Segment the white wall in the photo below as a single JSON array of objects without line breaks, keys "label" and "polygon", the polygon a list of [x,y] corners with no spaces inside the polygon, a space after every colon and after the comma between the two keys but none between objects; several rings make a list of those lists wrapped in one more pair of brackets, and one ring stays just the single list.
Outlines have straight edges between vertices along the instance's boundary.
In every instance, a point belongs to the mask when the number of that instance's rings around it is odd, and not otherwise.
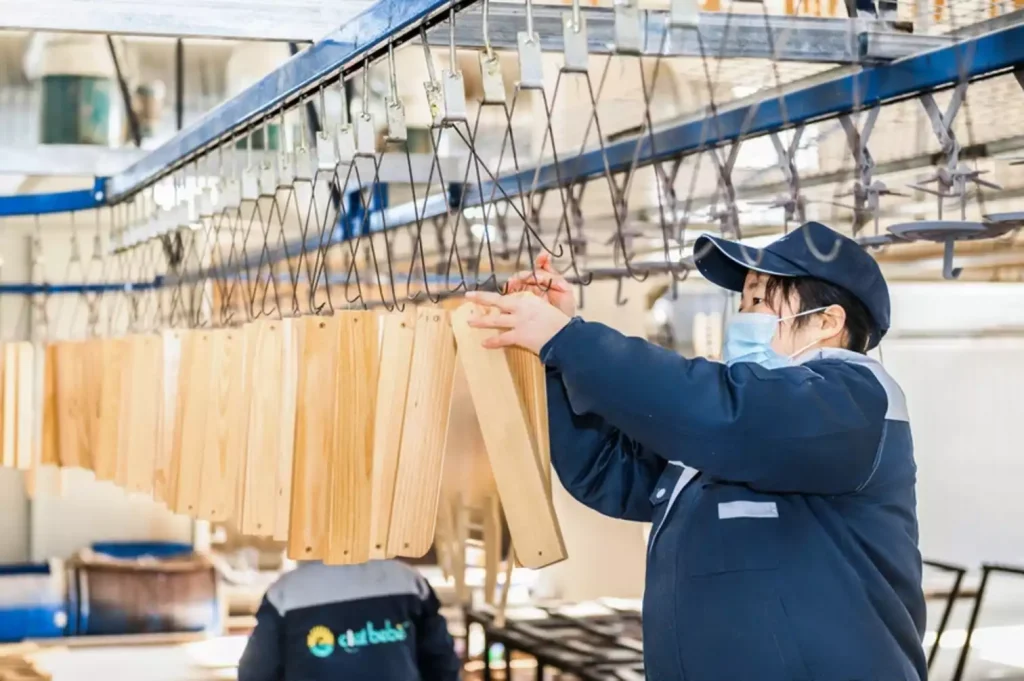
[{"label": "white wall", "polygon": [[881,358],[907,394],[918,467],[918,504],[922,551],[926,557],[962,563],[974,567],[983,561],[1024,563],[1024,498],[1019,489],[1024,476],[1024,445],[1020,436],[1024,416],[1024,286],[1013,284],[944,283],[897,285],[892,289],[894,326],[889,340],[883,341]]}]

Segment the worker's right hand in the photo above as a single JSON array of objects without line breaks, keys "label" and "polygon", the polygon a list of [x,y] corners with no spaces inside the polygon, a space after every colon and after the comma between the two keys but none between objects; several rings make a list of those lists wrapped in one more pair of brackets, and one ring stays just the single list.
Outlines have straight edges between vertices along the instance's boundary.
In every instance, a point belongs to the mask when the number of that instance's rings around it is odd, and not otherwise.
[{"label": "worker's right hand", "polygon": [[525,291],[533,293],[545,299],[568,317],[573,317],[576,313],[576,305],[571,284],[559,273],[554,269],[550,254],[545,252],[536,259],[534,269],[520,272],[513,276],[507,283],[506,293],[510,294]]}]

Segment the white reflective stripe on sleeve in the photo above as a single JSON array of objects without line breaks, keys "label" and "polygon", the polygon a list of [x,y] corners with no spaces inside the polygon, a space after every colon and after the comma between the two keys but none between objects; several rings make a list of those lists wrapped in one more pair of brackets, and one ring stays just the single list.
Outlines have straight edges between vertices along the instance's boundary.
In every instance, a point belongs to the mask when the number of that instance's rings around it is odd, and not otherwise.
[{"label": "white reflective stripe on sleeve", "polygon": [[668,461],[669,465],[675,466],[683,469],[674,487],[671,495],[666,505],[662,519],[655,529],[649,543],[648,552],[653,547],[659,533],[667,521],[668,516],[679,495],[683,490],[696,476],[699,472],[698,470],[687,466],[681,463],[673,461]]},{"label": "white reflective stripe on sleeve", "polygon": [[734,501],[732,502],[724,502],[718,504],[718,513],[719,519],[751,518],[778,518],[778,512],[776,502]]}]

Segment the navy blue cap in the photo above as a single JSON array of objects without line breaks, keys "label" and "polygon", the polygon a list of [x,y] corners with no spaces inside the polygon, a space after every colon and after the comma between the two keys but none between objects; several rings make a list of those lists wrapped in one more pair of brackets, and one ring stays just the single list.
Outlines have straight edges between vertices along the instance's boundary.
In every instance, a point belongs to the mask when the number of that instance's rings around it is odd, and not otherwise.
[{"label": "navy blue cap", "polygon": [[748,270],[783,277],[813,277],[844,288],[862,303],[872,317],[876,328],[868,347],[875,347],[890,327],[890,301],[888,288],[878,264],[858,243],[818,222],[808,222],[762,249],[751,248],[735,242],[708,235],[700,236],[694,246],[694,259],[696,267],[707,280],[729,290],[741,292]]}]

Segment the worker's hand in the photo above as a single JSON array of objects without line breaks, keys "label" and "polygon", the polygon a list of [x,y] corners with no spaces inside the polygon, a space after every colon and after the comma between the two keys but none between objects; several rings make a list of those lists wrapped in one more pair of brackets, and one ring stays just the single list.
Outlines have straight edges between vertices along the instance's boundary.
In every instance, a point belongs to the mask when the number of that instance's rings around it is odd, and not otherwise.
[{"label": "worker's hand", "polygon": [[503,332],[485,340],[484,347],[493,349],[511,346],[520,346],[538,355],[543,346],[571,321],[570,317],[540,296],[505,296],[490,292],[472,292],[466,294],[467,299],[475,303],[490,307],[489,314],[470,320],[470,325],[479,328],[499,329]]},{"label": "worker's hand", "polygon": [[528,291],[544,298],[570,318],[576,315],[576,307],[572,288],[566,278],[555,270],[549,253],[544,252],[536,259],[534,269],[520,272],[513,276],[507,283],[506,292],[510,294],[523,291]]}]

